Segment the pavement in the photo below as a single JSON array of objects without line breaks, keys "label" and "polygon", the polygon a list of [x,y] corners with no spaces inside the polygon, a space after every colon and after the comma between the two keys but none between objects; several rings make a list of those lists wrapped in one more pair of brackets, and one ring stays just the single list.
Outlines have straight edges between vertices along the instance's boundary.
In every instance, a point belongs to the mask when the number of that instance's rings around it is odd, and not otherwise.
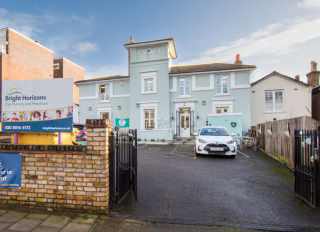
[{"label": "pavement", "polygon": [[65,213],[64,214],[58,213],[40,213],[36,210],[25,209],[19,208],[21,209],[0,210],[0,231],[9,232],[79,232],[92,232],[129,231],[135,232],[180,231],[184,232],[191,231],[189,232],[204,231],[217,231],[221,232],[232,231],[236,232],[255,231],[255,230],[215,225],[208,226],[208,225],[177,224],[167,223],[160,223],[148,222],[139,220],[111,217],[104,215],[97,215]]}]

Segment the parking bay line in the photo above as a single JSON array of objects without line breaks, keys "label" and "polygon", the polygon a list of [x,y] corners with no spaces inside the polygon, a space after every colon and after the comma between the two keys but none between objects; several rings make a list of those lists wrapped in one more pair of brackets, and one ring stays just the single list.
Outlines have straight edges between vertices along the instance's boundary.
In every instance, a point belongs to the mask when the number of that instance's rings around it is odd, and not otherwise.
[{"label": "parking bay line", "polygon": [[241,154],[247,158],[249,158],[251,157],[238,150],[237,152]]}]

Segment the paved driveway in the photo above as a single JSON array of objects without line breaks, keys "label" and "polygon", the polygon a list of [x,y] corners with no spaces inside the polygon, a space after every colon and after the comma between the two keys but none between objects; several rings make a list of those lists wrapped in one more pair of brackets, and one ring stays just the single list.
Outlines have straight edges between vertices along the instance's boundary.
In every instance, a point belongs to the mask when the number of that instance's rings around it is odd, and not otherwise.
[{"label": "paved driveway", "polygon": [[262,228],[272,228],[302,231],[304,229],[309,228],[313,231],[320,227],[320,212],[308,207],[293,197],[293,175],[279,163],[259,151],[255,152],[249,149],[237,154],[235,159],[220,157],[212,157],[202,156],[194,159],[192,147],[172,145],[168,146],[139,145],[138,150],[138,202],[134,203],[131,195],[116,206],[116,214],[155,221],[168,220],[172,222],[181,222],[199,224],[237,225]]}]

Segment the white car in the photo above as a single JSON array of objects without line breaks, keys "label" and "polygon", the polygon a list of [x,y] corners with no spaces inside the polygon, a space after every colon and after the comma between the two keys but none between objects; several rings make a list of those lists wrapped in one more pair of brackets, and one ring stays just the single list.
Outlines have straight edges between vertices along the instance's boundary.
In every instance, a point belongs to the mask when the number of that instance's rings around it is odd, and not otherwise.
[{"label": "white car", "polygon": [[211,126],[205,126],[200,129],[200,133],[198,134],[197,134],[195,151],[196,155],[200,154],[207,155],[225,155],[234,158],[237,152],[237,144],[232,137],[229,132],[225,127]]}]

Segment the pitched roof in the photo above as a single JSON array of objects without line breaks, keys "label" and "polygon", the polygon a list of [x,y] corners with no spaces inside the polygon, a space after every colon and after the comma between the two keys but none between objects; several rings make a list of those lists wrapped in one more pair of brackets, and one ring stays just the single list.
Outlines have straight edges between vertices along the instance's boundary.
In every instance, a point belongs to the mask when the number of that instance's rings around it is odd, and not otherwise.
[{"label": "pitched roof", "polygon": [[275,71],[272,72],[266,76],[262,78],[251,84],[251,86],[252,86],[264,80],[270,78],[268,77],[277,76],[283,78],[290,81],[296,82],[296,83],[304,86],[309,87],[310,85],[303,82],[282,74]]},{"label": "pitched roof", "polygon": [[220,71],[230,70],[243,69],[254,69],[257,67],[254,65],[237,64],[217,63],[211,63],[209,64],[192,65],[184,66],[175,66],[171,67],[169,74],[174,74],[193,73],[201,72]]},{"label": "pitched roof", "polygon": [[82,83],[95,82],[108,80],[112,80],[125,79],[129,78],[129,76],[115,75],[113,76],[103,77],[90,79],[82,80],[75,82],[75,84],[80,84]]}]

